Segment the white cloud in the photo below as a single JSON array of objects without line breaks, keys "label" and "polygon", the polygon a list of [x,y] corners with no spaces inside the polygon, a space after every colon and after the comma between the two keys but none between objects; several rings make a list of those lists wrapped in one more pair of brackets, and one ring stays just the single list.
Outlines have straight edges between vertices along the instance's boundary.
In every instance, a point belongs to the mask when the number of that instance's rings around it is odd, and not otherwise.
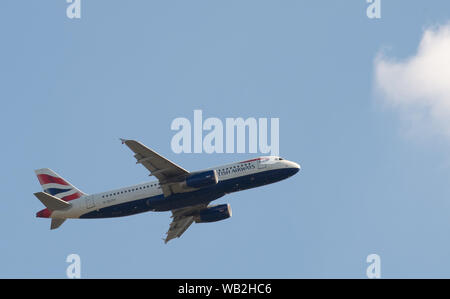
[{"label": "white cloud", "polygon": [[450,24],[425,30],[416,54],[404,61],[393,60],[380,53],[375,60],[375,79],[377,89],[381,92],[385,101],[388,105],[398,109],[412,131],[422,133],[444,135],[450,139]]}]

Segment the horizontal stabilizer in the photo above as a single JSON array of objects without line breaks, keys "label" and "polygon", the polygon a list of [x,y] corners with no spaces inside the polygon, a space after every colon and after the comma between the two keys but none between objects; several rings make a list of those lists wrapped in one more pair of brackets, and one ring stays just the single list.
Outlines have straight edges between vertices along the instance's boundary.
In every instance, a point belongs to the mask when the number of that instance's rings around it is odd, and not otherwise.
[{"label": "horizontal stabilizer", "polygon": [[51,223],[51,227],[50,229],[52,230],[57,228],[63,224],[66,219],[56,218],[52,218]]},{"label": "horizontal stabilizer", "polygon": [[63,210],[68,208],[71,207],[71,204],[60,199],[47,193],[43,192],[38,192],[33,194],[51,211],[58,210]]}]

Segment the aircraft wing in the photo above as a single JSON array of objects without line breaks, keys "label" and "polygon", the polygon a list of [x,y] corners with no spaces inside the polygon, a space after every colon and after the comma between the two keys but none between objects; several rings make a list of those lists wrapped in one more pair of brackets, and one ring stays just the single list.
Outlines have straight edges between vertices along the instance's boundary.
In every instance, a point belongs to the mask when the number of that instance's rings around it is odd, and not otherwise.
[{"label": "aircraft wing", "polygon": [[166,243],[172,239],[180,237],[189,227],[194,221],[194,215],[198,213],[202,209],[206,208],[207,204],[200,205],[173,210],[172,209],[172,214],[171,218],[173,219],[166,237],[165,242]]},{"label": "aircraft wing", "polygon": [[169,196],[172,192],[170,184],[173,180],[173,179],[186,176],[189,172],[176,164],[165,158],[160,155],[139,142],[133,140],[129,140],[121,139],[122,143],[126,144],[135,154],[134,156],[137,160],[136,164],[141,164],[150,171],[151,175],[155,176],[160,182],[160,184],[163,190],[164,196]]}]

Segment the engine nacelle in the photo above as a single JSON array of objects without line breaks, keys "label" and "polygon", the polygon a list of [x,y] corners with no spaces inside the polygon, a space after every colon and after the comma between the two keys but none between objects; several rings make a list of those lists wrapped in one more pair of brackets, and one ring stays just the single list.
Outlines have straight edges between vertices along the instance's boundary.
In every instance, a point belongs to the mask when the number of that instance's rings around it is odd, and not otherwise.
[{"label": "engine nacelle", "polygon": [[211,207],[201,210],[198,215],[194,217],[195,222],[198,223],[203,223],[214,222],[226,219],[231,217],[232,213],[231,208],[229,204],[223,204],[221,205],[211,206]]},{"label": "engine nacelle", "polygon": [[185,181],[185,185],[188,187],[195,188],[201,188],[206,187],[217,184],[218,182],[218,176],[216,170],[210,170],[208,171],[201,172],[199,173],[195,173],[187,177]]}]

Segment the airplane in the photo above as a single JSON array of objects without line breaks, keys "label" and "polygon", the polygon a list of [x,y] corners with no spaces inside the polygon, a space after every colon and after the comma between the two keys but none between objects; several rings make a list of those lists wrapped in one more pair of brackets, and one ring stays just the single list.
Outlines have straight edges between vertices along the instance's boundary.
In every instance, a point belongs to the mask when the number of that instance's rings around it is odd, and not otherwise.
[{"label": "airplane", "polygon": [[127,216],[150,211],[156,212],[171,211],[173,218],[165,239],[165,243],[175,238],[179,238],[189,227],[193,223],[208,223],[227,219],[233,215],[229,204],[210,205],[211,202],[227,194],[269,184],[283,180],[297,173],[300,169],[300,165],[277,156],[266,156],[194,172],[190,172],[165,158],[139,142],[134,140],[121,139],[122,143],[129,147],[134,154],[137,164],[143,165],[158,181],[148,182],[100,193],[89,195],[78,189],[49,168],[36,169],[35,172],[44,191],[33,194],[43,203],[46,208],[36,213],[37,218],[51,218],[51,230],[59,227],[68,219],[78,219],[106,218]]}]

